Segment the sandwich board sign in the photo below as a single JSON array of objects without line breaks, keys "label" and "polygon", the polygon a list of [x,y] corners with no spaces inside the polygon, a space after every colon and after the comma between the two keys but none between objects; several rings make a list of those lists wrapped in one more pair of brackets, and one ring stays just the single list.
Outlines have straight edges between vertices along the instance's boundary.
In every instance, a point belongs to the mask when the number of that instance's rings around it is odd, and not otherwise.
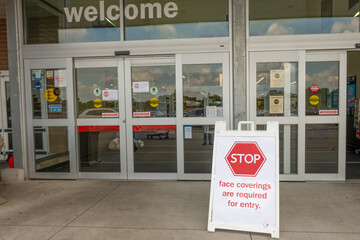
[{"label": "sandwich board sign", "polygon": [[[271,238],[279,238],[279,126],[278,122],[267,122],[267,130],[263,131],[255,131],[253,122],[239,122],[238,130],[227,130],[226,122],[222,121],[217,121],[215,125],[215,134],[213,156],[213,162],[208,223],[208,232],[214,232],[216,228],[222,229],[252,232],[265,233],[271,234]],[[241,130],[245,126],[251,130]]]}]

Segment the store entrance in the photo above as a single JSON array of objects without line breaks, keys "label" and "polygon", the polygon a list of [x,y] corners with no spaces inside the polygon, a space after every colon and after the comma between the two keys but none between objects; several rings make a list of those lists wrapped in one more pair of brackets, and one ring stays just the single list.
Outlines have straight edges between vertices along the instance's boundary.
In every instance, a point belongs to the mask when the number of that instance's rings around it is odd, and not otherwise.
[{"label": "store entrance", "polygon": [[81,59],[53,59],[25,60],[25,74],[27,113],[27,121],[29,153],[29,178],[66,179],[86,178],[99,179],[188,179],[197,180],[210,179],[212,160],[212,147],[214,135],[214,126],[216,121],[230,121],[230,98],[229,55],[225,53],[204,53],[200,54],[180,54],[169,56]]},{"label": "store entrance", "polygon": [[348,52],[347,67],[347,130],[346,153],[346,179],[360,179],[360,120],[359,116],[360,114],[359,110],[360,88],[360,70],[359,66],[360,58],[360,51],[354,51],[352,52]]},{"label": "store entrance", "polygon": [[4,147],[0,150],[0,161],[4,162],[8,159],[10,154],[12,154],[12,129],[11,120],[10,97],[10,85],[7,71],[0,71],[0,133],[3,138],[5,143]]}]

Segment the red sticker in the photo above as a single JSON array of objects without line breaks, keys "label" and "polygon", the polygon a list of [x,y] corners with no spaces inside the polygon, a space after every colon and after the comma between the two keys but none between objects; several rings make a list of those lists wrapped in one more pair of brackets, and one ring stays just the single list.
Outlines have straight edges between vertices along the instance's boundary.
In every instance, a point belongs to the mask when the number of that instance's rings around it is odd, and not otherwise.
[{"label": "red sticker", "polygon": [[319,92],[320,89],[318,84],[312,84],[309,88],[310,92],[315,94],[315,93]]}]

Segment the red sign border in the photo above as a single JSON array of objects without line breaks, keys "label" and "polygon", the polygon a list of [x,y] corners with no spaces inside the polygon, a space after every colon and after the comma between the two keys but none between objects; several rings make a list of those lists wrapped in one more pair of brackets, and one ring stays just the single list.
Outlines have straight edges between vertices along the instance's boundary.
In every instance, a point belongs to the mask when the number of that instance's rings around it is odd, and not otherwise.
[{"label": "red sign border", "polygon": [[[263,152],[262,151],[260,147],[256,141],[235,141],[234,143],[224,158],[229,167],[232,172],[234,176],[240,176],[251,177],[255,177],[257,176],[259,172],[262,168],[267,159]],[[259,167],[257,171],[254,175],[244,174],[235,174],[233,169],[230,165],[227,159],[227,158],[229,155],[229,154],[235,146],[238,143],[255,144],[260,152],[264,159],[264,160],[260,166]]]}]

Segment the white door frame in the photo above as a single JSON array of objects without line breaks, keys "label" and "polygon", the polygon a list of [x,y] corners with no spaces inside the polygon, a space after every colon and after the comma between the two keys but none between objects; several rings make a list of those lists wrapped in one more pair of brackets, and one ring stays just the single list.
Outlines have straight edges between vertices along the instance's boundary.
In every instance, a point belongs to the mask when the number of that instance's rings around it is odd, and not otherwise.
[{"label": "white door frame", "polygon": [[[76,145],[74,131],[75,133],[74,109],[73,86],[73,63],[71,58],[60,58],[58,59],[39,59],[33,60],[25,59],[24,62],[25,90],[26,108],[27,130],[28,153],[29,167],[28,169],[30,178],[45,179],[77,179],[76,150]],[[67,90],[66,94],[67,100],[67,119],[33,119],[32,93],[31,89],[34,87],[31,84],[31,69],[66,69],[66,78]],[[51,127],[56,126],[67,127],[68,139],[68,145],[70,161],[70,172],[66,173],[62,172],[36,172],[35,166],[34,135],[33,127]]]},{"label": "white door frame", "polygon": [[[118,90],[119,118],[77,118],[75,114],[77,126],[119,126],[120,154],[119,165],[120,163],[121,171],[119,172],[80,172],[80,169],[78,174],[80,178],[103,179],[127,179],[127,164],[126,160],[127,156],[126,149],[127,151],[126,136],[125,111],[125,104],[124,81],[123,75],[124,69],[124,63],[123,59],[85,59],[81,60],[76,60],[74,64],[74,70],[84,68],[93,68],[91,69],[109,67],[117,68],[118,76]],[[80,161],[79,147],[77,147],[77,163],[79,167]],[[76,142],[78,143],[78,130],[75,133],[77,140]],[[74,79],[74,86],[76,85],[76,81]],[[75,101],[73,105],[77,108]],[[75,91],[73,95],[77,95]]]},{"label": "white door frame", "polygon": [[[1,134],[3,138],[5,143],[4,148],[0,149],[0,160],[6,160],[6,154],[7,152],[11,152],[13,151],[9,149],[9,138],[8,136],[10,132],[11,134],[11,128],[9,128],[7,120],[7,103],[6,105],[7,100],[6,87],[6,83],[9,83],[8,71],[0,71],[0,123],[0,134]],[[3,153],[2,155],[1,153],[2,151]]]},{"label": "white door frame", "polygon": [[[279,124],[296,124],[298,127],[298,174],[281,174],[280,179],[284,181],[324,180],[345,180],[345,167],[346,143],[346,51],[326,52],[325,51],[317,52],[307,52],[303,50],[297,51],[279,51],[257,52],[250,52],[249,59],[250,59],[249,70],[249,110],[250,120],[262,125],[269,121],[279,121]],[[256,69],[257,63],[266,62],[298,62],[298,116],[290,117],[256,117]],[[306,107],[305,103],[306,65],[306,61],[339,61],[339,78],[339,116],[305,116]],[[306,124],[312,123],[334,123],[339,124],[339,131],[338,174],[305,174],[305,130]]]}]

